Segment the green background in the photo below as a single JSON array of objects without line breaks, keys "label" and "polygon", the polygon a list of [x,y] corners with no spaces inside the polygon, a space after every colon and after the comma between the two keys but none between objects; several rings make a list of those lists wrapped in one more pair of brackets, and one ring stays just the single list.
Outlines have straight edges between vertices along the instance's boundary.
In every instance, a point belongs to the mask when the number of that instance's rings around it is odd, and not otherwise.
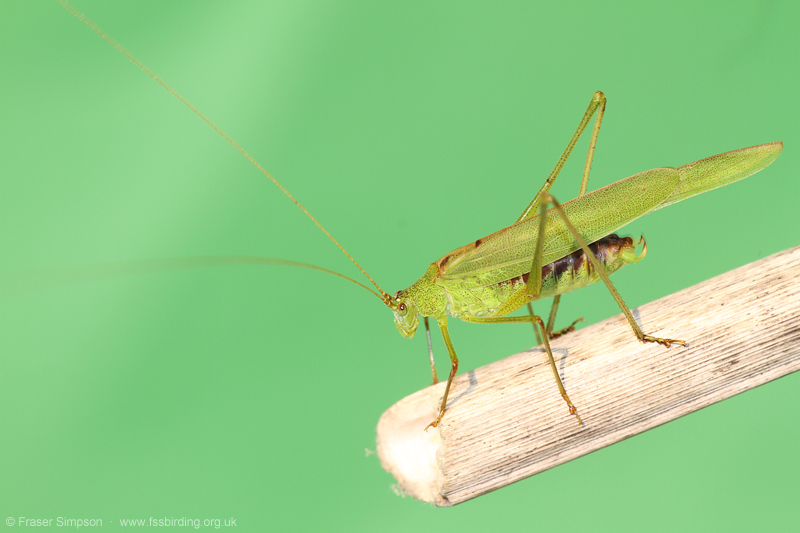
[{"label": "green background", "polygon": [[[800,9],[796,2],[642,3],[114,2],[79,0],[75,5],[237,140],[294,193],[389,293],[407,286],[447,251],[512,223],[556,161],[596,89],[610,98],[589,189],[659,166],[676,166],[732,149],[783,139],[786,149],[774,165],[750,179],[644,217],[622,232],[648,237],[648,260],[614,277],[628,305],[637,306],[799,243],[800,145],[797,120]],[[407,342],[397,334],[390,314],[375,298],[345,282],[307,271],[278,267],[221,267],[58,285],[43,274],[40,289],[20,294],[7,282],[0,308],[0,530],[7,516],[101,518],[115,529],[120,519],[157,517],[233,518],[247,531],[484,531],[490,528],[583,531],[786,530],[798,524],[800,374],[790,376],[450,510],[395,496],[375,454],[374,427],[385,408],[429,383],[424,335]],[[9,281],[17,272],[147,258],[223,254],[268,256],[310,262],[358,277],[358,272],[284,196],[211,129],[56,2],[4,1],[0,6],[0,187],[0,273]],[[527,349],[535,342],[528,327],[483,328],[458,322],[450,328],[465,371]],[[603,287],[596,285],[564,299],[560,321],[582,316],[592,323],[620,312]],[[553,191],[562,200],[577,194],[585,138]],[[442,373],[447,358],[440,338],[434,340]]]}]

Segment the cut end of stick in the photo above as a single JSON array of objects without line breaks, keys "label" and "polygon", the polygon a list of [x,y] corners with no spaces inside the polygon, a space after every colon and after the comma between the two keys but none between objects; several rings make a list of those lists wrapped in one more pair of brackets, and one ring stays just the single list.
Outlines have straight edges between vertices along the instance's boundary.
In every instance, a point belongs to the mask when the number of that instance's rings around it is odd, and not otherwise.
[{"label": "cut end of stick", "polygon": [[439,427],[424,429],[438,414],[437,406],[443,392],[441,384],[428,388],[398,402],[384,413],[378,423],[377,451],[383,468],[394,476],[403,492],[417,499],[442,506],[449,505],[439,491],[442,476],[437,463],[436,455],[441,443],[441,435]]},{"label": "cut end of stick", "polygon": [[620,314],[551,343],[566,389],[582,415],[585,425],[577,426],[558,393],[543,350],[536,348],[455,377],[447,413],[438,428],[424,429],[436,416],[444,384],[434,385],[405,398],[383,413],[377,428],[377,450],[383,467],[395,476],[401,490],[418,499],[443,507],[458,504],[637,434],[800,369],[800,261],[800,245],[742,267],[636,309],[634,313],[645,331],[656,334],[674,334],[691,341],[690,347],[676,346],[670,348],[637,342],[625,318]]}]

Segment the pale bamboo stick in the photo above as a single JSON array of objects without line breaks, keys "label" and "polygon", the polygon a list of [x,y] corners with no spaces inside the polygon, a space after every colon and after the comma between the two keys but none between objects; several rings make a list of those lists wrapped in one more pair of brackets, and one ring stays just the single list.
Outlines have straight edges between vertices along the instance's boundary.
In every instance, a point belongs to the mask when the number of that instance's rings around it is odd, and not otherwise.
[{"label": "pale bamboo stick", "polygon": [[401,489],[415,498],[441,506],[453,505],[486,493],[644,431],[800,369],[800,246],[770,256],[638,308],[633,313],[648,334],[675,336],[689,341],[689,348],[644,345],[636,341],[621,314],[552,342],[552,347],[568,392],[585,422],[578,425],[557,392],[545,353],[538,347],[456,377],[448,410],[439,428],[422,430],[435,417],[443,390],[443,382],[402,399],[383,414],[377,427],[377,450],[384,468],[395,476]]}]

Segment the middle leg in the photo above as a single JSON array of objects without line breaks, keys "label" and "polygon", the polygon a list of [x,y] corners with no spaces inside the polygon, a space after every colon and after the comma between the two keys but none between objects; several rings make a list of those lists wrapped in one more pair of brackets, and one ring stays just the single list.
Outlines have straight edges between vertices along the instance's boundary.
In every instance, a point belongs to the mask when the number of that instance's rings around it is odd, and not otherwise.
[{"label": "middle leg", "polygon": [[[562,397],[568,405],[569,413],[573,415],[577,418],[579,424],[582,424],[582,420],[578,414],[577,409],[571,401],[564,387],[555,362],[545,325],[541,317],[534,315],[524,315],[522,316],[504,317],[494,318],[462,317],[466,322],[485,324],[520,323],[531,322],[538,330],[537,334],[541,333],[545,350],[548,356],[549,362],[560,393]],[[526,289],[523,287],[522,292]]]}]

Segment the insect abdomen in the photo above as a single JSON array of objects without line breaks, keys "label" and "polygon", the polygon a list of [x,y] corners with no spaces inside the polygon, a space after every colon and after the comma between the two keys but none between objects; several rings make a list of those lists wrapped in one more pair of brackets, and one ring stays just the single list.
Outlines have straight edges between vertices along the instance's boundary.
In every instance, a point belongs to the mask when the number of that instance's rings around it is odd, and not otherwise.
[{"label": "insect abdomen", "polygon": [[[547,265],[542,268],[542,286],[540,298],[545,298],[569,292],[601,280],[600,276],[581,248],[575,252]],[[634,252],[635,247],[630,237],[621,238],[615,234],[611,234],[588,246],[609,275],[627,264],[640,260],[643,256],[635,257]]]},{"label": "insect abdomen", "polygon": [[[542,268],[542,284],[539,299],[551,297],[581,288],[601,280],[599,275],[583,251],[580,249],[547,265]],[[477,317],[492,317],[500,306],[519,291],[524,289],[529,277],[529,272],[520,276],[486,287],[470,290],[460,307],[462,313],[466,312]],[[621,238],[614,233],[588,245],[607,273],[611,274],[628,264],[637,262],[645,256],[645,250],[638,257],[635,253],[636,247],[630,237]],[[451,312],[455,310],[451,301]]]}]

